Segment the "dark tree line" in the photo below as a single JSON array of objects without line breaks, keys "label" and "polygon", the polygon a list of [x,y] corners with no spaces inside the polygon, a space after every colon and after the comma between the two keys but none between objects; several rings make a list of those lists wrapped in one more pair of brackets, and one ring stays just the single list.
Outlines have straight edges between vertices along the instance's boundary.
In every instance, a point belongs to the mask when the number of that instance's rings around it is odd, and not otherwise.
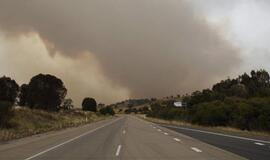
[{"label": "dark tree line", "polygon": [[183,101],[188,105],[183,108],[175,108],[169,105],[165,107],[157,103],[152,104],[151,111],[148,115],[154,117],[166,119],[177,119],[187,121],[196,124],[211,126],[231,126],[246,130],[259,130],[270,131],[270,77],[268,72],[264,70],[253,71],[249,75],[245,73],[234,79],[229,78],[213,85],[212,89],[207,89],[200,91],[196,91],[189,95],[183,96]]},{"label": "dark tree line", "polygon": [[35,76],[30,80],[29,84],[24,84],[20,87],[15,81],[8,77],[4,77],[0,78],[0,127],[4,127],[8,125],[7,123],[13,114],[13,107],[16,103],[21,106],[28,107],[32,109],[40,109],[50,111],[57,111],[61,109],[61,107],[70,108],[72,107],[72,100],[70,99],[65,100],[65,98],[67,91],[62,81],[58,78],[54,76],[50,75],[38,74],[40,75]]},{"label": "dark tree line", "polygon": [[[65,99],[67,92],[67,90],[62,80],[52,75],[46,74],[40,74],[33,77],[28,84],[24,84],[20,86],[15,81],[10,78],[5,76],[0,78],[0,127],[4,127],[8,126],[8,122],[13,114],[13,106],[18,105],[22,107],[27,107],[33,109],[39,109],[49,111],[69,110],[74,108],[72,98]],[[82,104],[82,109],[86,111],[90,111],[97,112],[97,105],[95,99],[91,98],[85,98]]]}]

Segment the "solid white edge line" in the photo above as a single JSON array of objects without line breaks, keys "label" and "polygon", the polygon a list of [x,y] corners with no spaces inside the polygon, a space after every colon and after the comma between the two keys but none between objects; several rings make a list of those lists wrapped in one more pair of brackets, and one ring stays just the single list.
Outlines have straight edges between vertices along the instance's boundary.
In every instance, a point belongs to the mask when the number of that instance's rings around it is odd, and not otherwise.
[{"label": "solid white edge line", "polygon": [[108,123],[104,125],[89,131],[82,134],[76,137],[64,142],[53,147],[47,149],[32,156],[25,159],[23,160],[30,160],[39,156],[48,152],[57,148],[73,141],[87,135],[88,134],[92,133],[100,129],[112,124],[113,123],[121,119],[122,118],[118,119],[117,119]]},{"label": "solid white edge line", "polygon": [[199,149],[195,147],[191,147],[192,150],[196,152],[200,153],[203,152]]},{"label": "solid white edge line", "polygon": [[187,128],[181,127],[172,126],[168,125],[160,125],[163,126],[171,128],[176,128],[186,130],[197,132],[205,133],[210,134],[222,136],[227,137],[239,139],[244,140],[259,142],[264,143],[270,143],[270,141],[267,141],[255,139],[242,137],[230,135],[223,134],[221,133],[217,133],[208,131],[204,131],[196,129]]},{"label": "solid white edge line", "polygon": [[116,156],[119,156],[121,149],[122,146],[120,145],[119,144],[116,152]]}]

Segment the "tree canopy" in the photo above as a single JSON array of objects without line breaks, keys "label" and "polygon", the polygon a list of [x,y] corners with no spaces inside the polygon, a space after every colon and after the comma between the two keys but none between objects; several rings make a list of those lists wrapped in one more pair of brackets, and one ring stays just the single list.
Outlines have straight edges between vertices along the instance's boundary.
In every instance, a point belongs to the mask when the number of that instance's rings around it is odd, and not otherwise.
[{"label": "tree canopy", "polygon": [[82,103],[82,108],[84,111],[88,111],[97,112],[97,103],[95,99],[94,98],[90,98],[88,97],[84,99]]},{"label": "tree canopy", "polygon": [[44,110],[55,111],[59,110],[60,106],[66,95],[67,91],[61,79],[58,78],[52,75],[48,75],[40,74],[36,76],[35,76],[31,79],[29,84],[27,85],[22,86],[22,90],[20,97],[22,98],[21,102],[23,105],[23,103],[27,105],[31,108],[44,109]]},{"label": "tree canopy", "polygon": [[19,85],[15,82],[17,81],[10,79],[12,78],[6,77],[5,76],[0,78],[0,101],[5,101],[10,103],[13,104],[15,103],[17,95],[19,90]]},{"label": "tree canopy", "polygon": [[12,107],[16,101],[17,96],[19,89],[19,87],[15,80],[10,79],[12,78],[6,77],[5,76],[0,78],[0,127],[7,127],[8,125],[9,120],[13,114],[12,109]]}]

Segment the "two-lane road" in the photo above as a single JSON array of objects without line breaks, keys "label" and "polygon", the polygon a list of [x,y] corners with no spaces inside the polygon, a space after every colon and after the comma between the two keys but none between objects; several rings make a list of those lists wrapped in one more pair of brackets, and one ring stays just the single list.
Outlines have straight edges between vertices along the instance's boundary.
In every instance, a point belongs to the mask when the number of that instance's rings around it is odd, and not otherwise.
[{"label": "two-lane road", "polygon": [[181,159],[188,160],[238,160],[243,158],[231,153],[207,144],[165,128],[144,121],[131,116],[122,116],[122,117],[104,121],[77,128],[70,129],[58,132],[46,134],[9,142],[9,143],[0,145],[0,159],[3,160],[65,160],[87,160],[91,159],[110,160],[114,159],[131,160],[150,160],[177,160]]}]

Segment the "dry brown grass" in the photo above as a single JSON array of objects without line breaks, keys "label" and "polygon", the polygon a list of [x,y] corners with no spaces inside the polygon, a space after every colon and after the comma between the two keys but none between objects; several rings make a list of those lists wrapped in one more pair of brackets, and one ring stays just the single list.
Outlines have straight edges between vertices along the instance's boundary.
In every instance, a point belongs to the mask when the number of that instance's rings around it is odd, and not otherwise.
[{"label": "dry brown grass", "polygon": [[11,120],[10,123],[12,127],[7,129],[0,129],[0,141],[8,141],[8,140],[20,138],[32,135],[46,132],[55,130],[59,130],[70,127],[75,127],[107,118],[108,116],[97,115],[97,114],[90,112],[75,111],[59,112],[58,113],[54,112],[48,112],[40,110],[33,110],[24,108],[22,109],[16,109],[14,112],[14,116]]}]

